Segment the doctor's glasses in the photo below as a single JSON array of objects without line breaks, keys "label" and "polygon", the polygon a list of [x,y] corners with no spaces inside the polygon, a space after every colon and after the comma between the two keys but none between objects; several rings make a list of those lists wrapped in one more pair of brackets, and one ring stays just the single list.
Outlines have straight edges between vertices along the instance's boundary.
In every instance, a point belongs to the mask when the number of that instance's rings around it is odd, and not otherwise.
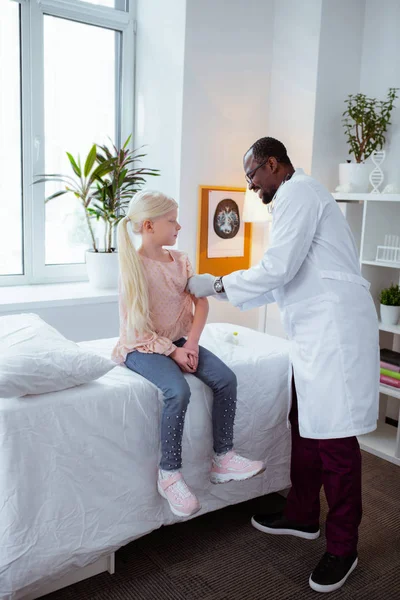
[{"label": "doctor's glasses", "polygon": [[265,161],[259,165],[254,169],[253,169],[244,175],[249,186],[252,186],[253,184],[253,178],[258,169],[265,165],[268,161],[270,157],[268,157]]}]

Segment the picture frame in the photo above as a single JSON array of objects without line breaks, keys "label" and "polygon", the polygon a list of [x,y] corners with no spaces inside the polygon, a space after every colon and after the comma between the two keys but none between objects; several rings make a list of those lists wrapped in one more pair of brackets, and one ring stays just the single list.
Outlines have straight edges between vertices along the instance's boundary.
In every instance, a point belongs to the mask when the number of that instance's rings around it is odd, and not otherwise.
[{"label": "picture frame", "polygon": [[[236,198],[240,197],[237,193],[243,194],[244,200],[245,188],[203,185],[199,185],[197,240],[196,267],[197,273],[208,273],[218,276],[223,276],[237,270],[248,269],[251,264],[251,243],[252,227],[251,223],[244,223],[242,227],[242,246],[240,246],[240,241],[233,243],[232,241],[225,247],[229,248],[227,252],[229,256],[220,256],[223,252],[219,250],[210,251],[209,239],[210,235],[212,219],[210,219],[210,201],[212,192],[227,192],[220,197],[226,197],[228,207],[236,204],[236,212],[239,212],[239,219],[242,224],[242,218],[241,209],[237,202],[232,202],[230,195]],[[235,237],[233,233],[223,237],[231,238]]]}]

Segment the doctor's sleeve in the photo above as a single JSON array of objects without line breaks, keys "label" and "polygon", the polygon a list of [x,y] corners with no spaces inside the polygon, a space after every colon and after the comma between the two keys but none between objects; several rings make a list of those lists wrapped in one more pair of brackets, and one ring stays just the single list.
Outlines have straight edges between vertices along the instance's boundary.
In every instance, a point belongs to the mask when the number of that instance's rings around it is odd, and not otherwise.
[{"label": "doctor's sleeve", "polygon": [[320,209],[320,203],[317,193],[307,184],[299,183],[290,187],[279,199],[276,205],[270,245],[259,264],[247,270],[237,271],[223,277],[224,288],[229,300],[233,305],[246,309],[248,302],[253,308],[255,300],[263,297],[268,298],[263,303],[271,302],[269,294],[274,290],[288,283],[297,274],[309,251],[317,228]]}]

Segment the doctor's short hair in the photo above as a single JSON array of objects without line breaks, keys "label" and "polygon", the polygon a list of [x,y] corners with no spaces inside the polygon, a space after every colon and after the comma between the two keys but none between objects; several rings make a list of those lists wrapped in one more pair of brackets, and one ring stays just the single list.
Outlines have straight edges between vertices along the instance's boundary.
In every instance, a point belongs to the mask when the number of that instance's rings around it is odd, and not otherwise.
[{"label": "doctor's short hair", "polygon": [[273,156],[279,162],[284,164],[291,165],[291,162],[287,154],[287,150],[283,143],[276,139],[271,137],[263,137],[255,142],[246,153],[252,150],[255,161],[261,164],[264,161]]}]

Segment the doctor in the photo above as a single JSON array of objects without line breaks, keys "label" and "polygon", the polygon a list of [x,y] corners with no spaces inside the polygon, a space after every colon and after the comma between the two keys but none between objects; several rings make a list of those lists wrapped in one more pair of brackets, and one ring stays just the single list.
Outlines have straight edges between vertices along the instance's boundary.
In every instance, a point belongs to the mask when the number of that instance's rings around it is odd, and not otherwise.
[{"label": "doctor", "polygon": [[294,170],[283,144],[272,138],[262,138],[253,144],[244,157],[244,167],[249,188],[257,192],[263,203],[270,205],[273,217],[270,246],[257,266],[222,277],[215,277],[209,274],[196,275],[189,279],[188,290],[197,297],[221,294],[233,304],[244,310],[274,302],[278,303],[286,332],[291,342],[291,356],[293,371],[293,393],[290,419],[292,431],[291,488],[284,513],[280,515],[255,515],[252,519],[253,526],[265,533],[315,539],[320,535],[320,487],[324,486],[329,509],[326,525],[327,550],[310,576],[309,584],[315,591],[330,592],[340,588],[357,565],[358,529],[362,514],[361,483],[361,454],[356,436],[370,432],[376,428],[379,390],[379,348],[377,315],[369,290],[369,283],[361,277],[356,247],[349,227],[333,197],[319,182],[305,174],[302,169]]}]

